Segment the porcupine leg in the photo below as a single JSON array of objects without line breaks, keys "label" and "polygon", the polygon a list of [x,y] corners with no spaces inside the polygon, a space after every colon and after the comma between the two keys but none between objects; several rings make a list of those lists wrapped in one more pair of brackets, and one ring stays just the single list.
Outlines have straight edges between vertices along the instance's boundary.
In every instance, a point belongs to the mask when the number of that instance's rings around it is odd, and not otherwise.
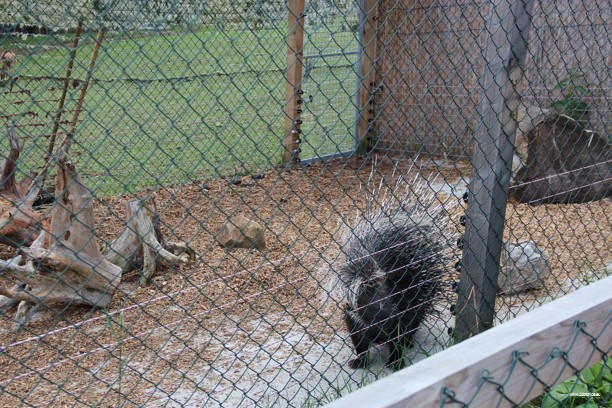
[{"label": "porcupine leg", "polygon": [[390,351],[389,357],[387,361],[386,367],[390,367],[393,371],[397,371],[406,367],[406,351],[413,345],[413,333],[407,332],[400,327],[398,327],[392,340],[387,343]]},{"label": "porcupine leg", "polygon": [[345,310],[345,321],[350,334],[351,339],[356,351],[357,357],[349,361],[349,367],[355,369],[368,367],[369,353],[368,351],[371,343],[367,337],[365,328],[358,324],[358,322],[352,317],[348,307]]}]

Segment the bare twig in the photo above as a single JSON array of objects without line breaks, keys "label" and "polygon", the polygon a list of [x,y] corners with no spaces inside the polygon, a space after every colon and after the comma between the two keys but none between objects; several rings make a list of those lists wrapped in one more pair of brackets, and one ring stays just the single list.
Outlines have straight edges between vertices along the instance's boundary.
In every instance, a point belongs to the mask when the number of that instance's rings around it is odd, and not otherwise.
[{"label": "bare twig", "polygon": [[67,154],[72,143],[78,120],[89,84],[99,51],[104,35],[104,30],[101,28],[98,32],[92,55],[88,69],[85,81],[81,90],[73,116],[71,125],[69,131],[60,148]]},{"label": "bare twig", "polygon": [[[46,173],[51,166],[56,137],[59,126],[67,89],[69,84],[76,51],[80,37],[81,24],[80,22],[77,30],[66,75],[58,112],[56,116],[44,166],[36,177],[33,177],[32,181],[28,190],[32,190],[36,185],[41,187],[46,177]],[[81,90],[73,116],[70,128],[63,142],[58,150],[68,150],[75,132],[79,116],[87,90],[92,73],[104,35],[103,29],[100,29],[97,36],[96,42],[87,72],[85,82]]]},{"label": "bare twig", "polygon": [[[70,82],[77,49],[80,39],[82,28],[82,23],[80,20],[77,29],[76,29],[74,41],[70,52],[70,56],[67,68],[57,113],[55,119],[53,128],[51,134],[45,162],[49,162],[53,153],[56,138],[62,116],[67,92]],[[42,181],[44,183],[44,175]]]}]

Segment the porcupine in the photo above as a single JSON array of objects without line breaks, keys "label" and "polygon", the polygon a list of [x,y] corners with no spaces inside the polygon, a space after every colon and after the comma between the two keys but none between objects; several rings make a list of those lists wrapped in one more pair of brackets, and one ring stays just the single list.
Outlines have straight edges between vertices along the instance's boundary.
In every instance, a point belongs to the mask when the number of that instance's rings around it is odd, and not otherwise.
[{"label": "porcupine", "polygon": [[426,317],[433,311],[434,305],[446,291],[449,280],[444,278],[447,273],[447,266],[455,235],[452,231],[449,210],[458,200],[452,199],[442,202],[428,186],[434,181],[416,177],[414,182],[405,184],[405,193],[398,198],[397,193],[405,179],[401,176],[391,194],[380,194],[382,188],[375,189],[368,199],[367,208],[345,232],[342,244],[345,262],[337,273],[343,290],[344,316],[357,357],[349,362],[350,368],[363,368],[367,366],[370,347],[375,344],[386,344],[390,352],[386,365],[395,370],[405,367],[404,350],[412,346],[416,330]]}]

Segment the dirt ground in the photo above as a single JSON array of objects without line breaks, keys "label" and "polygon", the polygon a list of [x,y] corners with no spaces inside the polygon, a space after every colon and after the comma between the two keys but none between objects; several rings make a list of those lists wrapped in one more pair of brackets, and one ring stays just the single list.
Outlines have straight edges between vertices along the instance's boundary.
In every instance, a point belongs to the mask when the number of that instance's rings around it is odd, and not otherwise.
[{"label": "dirt ground", "polygon": [[[16,330],[8,312],[0,317],[0,395],[4,406],[32,405],[37,406],[184,406],[299,406],[324,402],[340,384],[383,375],[380,366],[365,374],[351,370],[345,365],[352,353],[337,304],[329,301],[330,269],[343,261],[339,248],[343,217],[353,218],[366,199],[362,187],[368,183],[373,163],[361,158],[312,164],[301,169],[274,171],[230,181],[222,180],[164,188],[154,192],[162,223],[162,229],[168,241],[184,240],[197,254],[197,262],[160,271],[149,286],[139,287],[137,271],[126,273],[108,311],[69,305],[61,309],[40,311],[25,325]],[[566,282],[599,275],[612,260],[612,199],[593,203],[569,205],[509,205],[505,238],[513,242],[531,239],[550,255],[552,271],[542,290],[498,301],[508,306],[526,304],[537,299],[558,297],[569,290]],[[215,235],[234,213],[250,217],[266,227],[267,250],[225,249],[216,244]],[[99,241],[111,241],[122,229],[126,201],[132,197],[108,197],[95,202]],[[453,325],[445,304],[442,312],[422,328],[418,338],[423,346],[410,357],[435,351],[447,345],[446,328]],[[468,176],[467,165],[431,167],[429,162],[421,170],[424,174],[441,173],[436,184],[444,194],[462,195]],[[385,159],[377,164],[376,180],[383,176],[392,187],[397,176],[409,167],[409,163],[398,163],[398,171],[392,176],[393,162]],[[2,248],[1,256],[8,258],[13,250]]]}]

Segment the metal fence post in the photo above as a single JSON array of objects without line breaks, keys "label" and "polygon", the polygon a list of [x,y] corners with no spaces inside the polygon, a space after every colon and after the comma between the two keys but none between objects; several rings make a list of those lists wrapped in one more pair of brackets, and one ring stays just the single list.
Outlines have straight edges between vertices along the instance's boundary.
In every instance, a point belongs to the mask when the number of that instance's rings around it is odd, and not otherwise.
[{"label": "metal fence post", "polygon": [[286,82],[285,117],[285,132],[283,158],[283,163],[294,163],[299,161],[299,148],[301,141],[301,114],[303,109],[302,90],[303,57],[304,33],[304,20],[305,0],[288,0],[288,9],[287,60]]},{"label": "metal fence post", "polygon": [[485,52],[485,70],[481,84],[483,90],[478,110],[481,120],[475,136],[475,152],[473,158],[473,176],[469,186],[470,198],[466,213],[467,218],[462,265],[462,274],[458,288],[457,316],[454,338],[457,343],[492,327],[493,323],[505,215],[517,119],[514,115],[519,103],[518,84],[523,75],[523,67],[528,45],[528,35],[533,7],[533,1],[523,0],[497,0],[492,3],[492,13],[488,26],[489,37]]},{"label": "metal fence post", "polygon": [[371,121],[373,118],[373,96],[372,91],[375,76],[374,63],[376,56],[376,46],[377,40],[376,31],[377,25],[379,0],[362,0],[361,4],[362,8],[360,22],[360,45],[359,66],[360,68],[358,90],[358,106],[357,141],[359,150],[369,150],[373,144],[371,133]]}]

